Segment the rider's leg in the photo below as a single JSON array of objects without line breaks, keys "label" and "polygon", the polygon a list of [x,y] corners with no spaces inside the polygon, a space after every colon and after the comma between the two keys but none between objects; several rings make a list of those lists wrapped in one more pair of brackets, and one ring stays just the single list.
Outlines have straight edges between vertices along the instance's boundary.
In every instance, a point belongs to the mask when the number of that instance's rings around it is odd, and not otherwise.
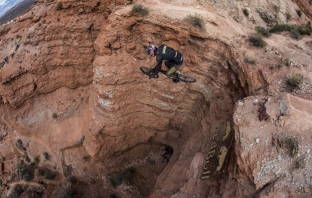
[{"label": "rider's leg", "polygon": [[174,66],[174,62],[170,61],[165,61],[165,64],[168,68],[169,69],[173,67]]},{"label": "rider's leg", "polygon": [[183,62],[182,60],[182,62],[174,63],[172,67],[168,70],[167,75],[170,75],[175,73],[176,74],[180,74],[179,68],[182,66]]},{"label": "rider's leg", "polygon": [[157,64],[149,73],[150,78],[158,78],[158,74],[161,69],[162,65],[162,62],[161,62]]}]

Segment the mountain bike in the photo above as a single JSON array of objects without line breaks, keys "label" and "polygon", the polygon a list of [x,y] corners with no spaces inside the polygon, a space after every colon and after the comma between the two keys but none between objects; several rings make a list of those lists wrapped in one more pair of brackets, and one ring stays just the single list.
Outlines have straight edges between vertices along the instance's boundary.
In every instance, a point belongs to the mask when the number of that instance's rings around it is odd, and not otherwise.
[{"label": "mountain bike", "polygon": [[[169,78],[175,81],[176,82],[180,81],[187,82],[196,82],[196,78],[193,77],[188,75],[181,74],[175,73],[171,75],[167,75],[167,70],[160,70],[160,72],[167,76]],[[144,66],[141,66],[140,69],[143,73],[147,75],[151,78],[157,78],[160,76],[157,74],[151,74],[152,68]]]}]

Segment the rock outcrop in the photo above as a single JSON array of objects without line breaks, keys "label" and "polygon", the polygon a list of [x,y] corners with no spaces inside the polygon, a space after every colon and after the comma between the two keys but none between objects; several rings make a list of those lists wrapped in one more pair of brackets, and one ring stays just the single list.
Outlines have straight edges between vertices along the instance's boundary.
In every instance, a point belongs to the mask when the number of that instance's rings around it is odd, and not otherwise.
[{"label": "rock outcrop", "polygon": [[[129,197],[272,197],[307,196],[311,194],[310,139],[309,135],[311,114],[310,106],[311,50],[310,36],[305,36],[300,40],[293,39],[287,34],[274,34],[265,39],[266,47],[258,48],[250,44],[249,36],[255,33],[254,26],[269,26],[278,23],[285,23],[290,19],[292,23],[305,24],[309,21],[308,8],[304,1],[254,2],[156,1],[62,1],[58,2],[41,0],[36,2],[28,13],[20,17],[18,22],[5,27],[1,34],[1,60],[8,56],[0,72],[1,119],[0,132],[2,196],[18,192],[24,196],[34,193],[48,197],[64,196],[76,192],[82,197],[95,197],[108,196]],[[197,83],[174,83],[163,74],[156,79],[150,79],[140,71],[140,66],[155,66],[154,57],[149,57],[143,53],[149,44],[167,44],[182,53],[185,60],[180,72],[196,77]],[[202,29],[192,26],[186,19],[193,12],[204,18],[205,25]],[[149,15],[131,14],[134,2],[148,8]],[[298,73],[302,76],[300,85],[293,87],[287,79]],[[302,17],[296,16],[296,9],[303,10]],[[286,14],[292,14],[292,19],[287,18]],[[23,191],[13,190],[22,186]],[[16,42],[20,45],[16,51]],[[37,189],[43,186],[48,189]]]}]

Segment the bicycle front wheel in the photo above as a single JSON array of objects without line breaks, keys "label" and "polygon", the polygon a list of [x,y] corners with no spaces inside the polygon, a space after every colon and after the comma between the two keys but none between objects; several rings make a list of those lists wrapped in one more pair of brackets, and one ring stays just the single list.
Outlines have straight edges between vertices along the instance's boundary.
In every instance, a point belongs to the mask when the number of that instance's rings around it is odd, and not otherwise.
[{"label": "bicycle front wheel", "polygon": [[186,82],[196,82],[196,78],[194,78],[194,77],[182,74],[179,74],[178,76],[181,81]]},{"label": "bicycle front wheel", "polygon": [[140,69],[143,73],[149,76],[149,72],[151,71],[151,68],[145,66],[141,66]]}]

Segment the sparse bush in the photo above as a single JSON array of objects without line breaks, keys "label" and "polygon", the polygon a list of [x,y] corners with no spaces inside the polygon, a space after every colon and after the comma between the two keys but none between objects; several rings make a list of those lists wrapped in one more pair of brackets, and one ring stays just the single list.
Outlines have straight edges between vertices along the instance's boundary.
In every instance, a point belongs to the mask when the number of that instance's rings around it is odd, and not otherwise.
[{"label": "sparse bush", "polygon": [[122,184],[122,179],[121,175],[117,174],[112,174],[109,179],[110,183],[113,188],[115,188],[120,185]]},{"label": "sparse bush", "polygon": [[299,87],[303,82],[303,76],[300,74],[293,74],[292,76],[287,79],[287,83],[292,86],[296,88],[300,88]]},{"label": "sparse bush", "polygon": [[39,176],[37,177],[42,176],[44,175],[44,170],[38,168],[34,170],[36,171],[35,172],[36,176]]},{"label": "sparse bush", "polygon": [[40,160],[40,157],[39,156],[35,156],[34,159],[35,164],[39,164]]},{"label": "sparse bush", "polygon": [[25,161],[30,163],[31,161],[28,155],[25,153],[24,156]]},{"label": "sparse bush", "polygon": [[244,15],[248,17],[249,15],[249,11],[245,8],[242,10]]},{"label": "sparse bush", "polygon": [[195,13],[194,15],[189,14],[188,16],[187,14],[186,21],[187,21],[193,26],[198,28],[202,30],[206,29],[205,28],[205,21],[202,16],[198,15],[200,14]]},{"label": "sparse bush", "polygon": [[117,198],[117,196],[113,193],[114,194],[110,194],[109,197],[110,198]]},{"label": "sparse bush", "polygon": [[49,169],[45,169],[44,172],[44,178],[50,180],[54,179],[56,175],[50,170]]},{"label": "sparse bush", "polygon": [[32,180],[33,176],[31,172],[30,171],[26,171],[22,176],[22,179],[27,182]]},{"label": "sparse bush", "polygon": [[281,142],[281,146],[287,148],[289,152],[289,155],[292,157],[296,157],[298,153],[299,148],[299,144],[296,138],[291,137],[287,137],[283,139],[279,142]]},{"label": "sparse bush", "polygon": [[254,27],[256,28],[257,33],[258,33],[265,37],[269,37],[271,35],[269,31],[263,27],[259,26]]},{"label": "sparse bush", "polygon": [[69,187],[67,188],[65,188],[61,189],[60,194],[56,197],[59,198],[72,198],[77,197],[74,195],[77,195],[77,190],[76,192],[73,188]]},{"label": "sparse bush", "polygon": [[43,152],[43,157],[44,155],[45,160],[49,160],[50,158],[49,154],[47,152]]},{"label": "sparse bush", "polygon": [[296,163],[296,167],[299,168],[305,168],[307,163],[306,160],[306,158],[305,157],[301,157]]},{"label": "sparse bush", "polygon": [[300,10],[296,10],[297,13],[300,18],[301,18],[302,14],[302,11]]},{"label": "sparse bush", "polygon": [[112,187],[114,188],[120,185],[124,182],[125,183],[130,184],[130,181],[134,174],[134,170],[131,168],[129,168],[124,171],[120,173],[113,173],[109,175],[109,180]]},{"label": "sparse bush", "polygon": [[300,25],[300,26],[285,24],[277,24],[272,27],[269,31],[269,32],[273,33],[286,31],[290,32],[291,36],[296,39],[298,40],[299,39],[303,36],[301,35],[311,35],[312,30],[311,25],[311,23],[307,23],[307,25]]},{"label": "sparse bush", "polygon": [[138,14],[144,16],[148,14],[149,12],[147,8],[140,4],[134,4],[130,13],[133,14]]},{"label": "sparse bush", "polygon": [[286,13],[286,20],[289,21],[291,20],[292,16],[290,13]]},{"label": "sparse bush", "polygon": [[297,27],[297,29],[301,36],[302,35],[311,35],[311,27],[309,22],[307,25],[302,25]]},{"label": "sparse bush", "polygon": [[19,179],[23,179],[24,181],[28,181],[32,180],[33,176],[33,174],[32,167],[29,165],[25,164],[22,162],[18,164],[16,170],[15,168],[15,172]]},{"label": "sparse bush", "polygon": [[289,31],[289,33],[292,29],[296,28],[292,25],[286,24],[280,24],[278,23],[274,25],[269,31],[271,33],[281,32],[285,31]]},{"label": "sparse bush", "polygon": [[21,150],[24,150],[23,143],[21,140],[22,139],[17,139],[16,142],[16,147]]},{"label": "sparse bush", "polygon": [[93,185],[97,182],[92,178],[90,180],[90,184]]},{"label": "sparse bush", "polygon": [[71,175],[72,171],[72,166],[70,165],[65,165],[65,169],[64,172],[65,176],[67,176]]},{"label": "sparse bush", "polygon": [[61,1],[59,1],[56,6],[56,10],[60,10],[63,9],[63,5]]},{"label": "sparse bush", "polygon": [[291,61],[288,59],[285,60],[285,65],[288,67],[292,66],[291,65]]},{"label": "sparse bush", "polygon": [[245,56],[244,61],[247,63],[252,64],[256,64],[256,59],[253,57]]},{"label": "sparse bush", "polygon": [[70,183],[75,184],[77,183],[77,178],[73,176],[70,176],[66,178],[66,181]]},{"label": "sparse bush", "polygon": [[56,113],[53,113],[52,116],[53,119],[57,119],[57,117],[58,117]]},{"label": "sparse bush", "polygon": [[292,29],[290,32],[291,37],[297,40],[300,40],[302,37],[299,31],[297,30],[299,29]]},{"label": "sparse bush", "polygon": [[24,192],[24,188],[20,185],[18,184],[19,185],[15,185],[11,191],[11,193],[6,197],[9,198],[14,198],[18,197]]},{"label": "sparse bush", "polygon": [[255,34],[251,36],[250,35],[249,40],[254,46],[259,47],[264,47],[266,44],[261,35],[259,34]]}]

